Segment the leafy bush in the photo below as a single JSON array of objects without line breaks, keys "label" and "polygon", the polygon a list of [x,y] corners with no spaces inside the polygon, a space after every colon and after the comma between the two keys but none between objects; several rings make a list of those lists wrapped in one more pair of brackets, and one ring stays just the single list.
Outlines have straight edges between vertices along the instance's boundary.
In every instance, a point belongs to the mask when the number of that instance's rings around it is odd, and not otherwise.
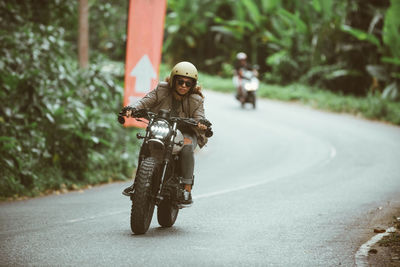
[{"label": "leafy bush", "polygon": [[[19,19],[21,4],[6,4],[2,2],[0,6],[1,14],[14,14],[15,20],[0,19],[0,82],[2,86],[0,93],[0,167],[0,197],[7,197],[18,195],[36,195],[48,189],[58,189],[63,185],[71,188],[88,183],[106,182],[112,179],[124,179],[130,175],[136,161],[134,155],[137,145],[133,131],[125,131],[116,121],[116,115],[120,108],[123,90],[115,81],[115,77],[101,71],[97,64],[93,64],[89,69],[82,70],[78,68],[74,54],[69,43],[65,42],[65,30],[61,27],[54,27],[41,22]],[[49,5],[56,4],[68,6],[68,3],[54,1]],[[11,16],[0,16],[6,18]]]},{"label": "leafy bush", "polygon": [[[363,0],[343,1],[326,0],[298,1],[273,0],[267,1],[248,0],[244,1],[228,0],[215,1],[199,0],[194,3],[184,0],[168,0],[165,41],[163,49],[165,55],[163,61],[172,64],[184,59],[192,61],[199,69],[211,74],[231,75],[228,71],[227,64],[232,65],[236,52],[243,51],[248,54],[250,63],[260,65],[260,76],[265,82],[283,85],[300,82],[332,91],[339,94],[356,95],[366,97],[371,90],[387,91],[382,96],[394,100],[400,100],[398,87],[400,83],[399,32],[400,17],[398,15],[400,8],[400,0],[367,1]],[[389,79],[382,79],[376,77],[367,70],[372,66],[383,67]]]},{"label": "leafy bush", "polygon": [[123,0],[115,0],[111,1],[107,0],[93,0],[89,2],[90,6],[89,15],[90,15],[89,22],[89,27],[91,50],[92,54],[104,55],[113,60],[125,61],[125,52],[126,30],[127,20],[129,1]]},{"label": "leafy bush", "polygon": [[[364,116],[366,118],[390,122],[400,126],[400,106],[398,102],[388,100],[381,97],[379,93],[374,94],[370,93],[367,97],[358,97],[339,94],[302,84],[292,84],[283,86],[260,83],[260,87],[257,93],[258,97],[262,97],[286,101],[294,101],[320,109],[338,112],[345,112],[351,114]],[[199,80],[204,88],[222,92],[234,94],[235,90],[231,79],[208,75],[204,73],[199,73]]]}]

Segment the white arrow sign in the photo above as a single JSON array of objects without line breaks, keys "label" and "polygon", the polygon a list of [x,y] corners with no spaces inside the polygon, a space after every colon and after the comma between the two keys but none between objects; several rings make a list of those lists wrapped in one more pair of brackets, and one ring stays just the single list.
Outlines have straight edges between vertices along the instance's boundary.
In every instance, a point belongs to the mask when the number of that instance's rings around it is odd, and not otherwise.
[{"label": "white arrow sign", "polygon": [[136,103],[141,99],[142,99],[142,97],[134,96],[130,96],[128,97],[129,101],[129,104],[127,105],[132,105]]},{"label": "white arrow sign", "polygon": [[149,58],[146,54],[139,60],[139,61],[133,69],[130,74],[131,76],[136,77],[135,90],[135,92],[142,93],[146,93],[150,91],[151,83],[152,79],[156,79],[157,75]]}]

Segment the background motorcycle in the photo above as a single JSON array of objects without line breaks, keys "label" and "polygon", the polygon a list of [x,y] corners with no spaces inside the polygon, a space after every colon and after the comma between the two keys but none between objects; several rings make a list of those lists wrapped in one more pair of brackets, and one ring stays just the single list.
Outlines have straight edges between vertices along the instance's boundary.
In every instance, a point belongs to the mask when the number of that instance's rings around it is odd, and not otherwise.
[{"label": "background motorcycle", "polygon": [[254,109],[255,107],[256,109],[256,92],[258,89],[260,82],[257,77],[257,71],[255,70],[250,70],[242,67],[241,71],[242,75],[241,79],[242,89],[242,94],[238,99],[240,102],[243,109],[246,103],[248,103],[252,104]]},{"label": "background motorcycle", "polygon": [[259,81],[254,70],[242,69],[242,95],[239,99],[239,100],[243,109],[246,103],[251,103],[253,106],[253,108],[256,108],[256,91],[258,90],[259,86]]},{"label": "background motorcycle", "polygon": [[[179,203],[183,192],[180,180],[181,175],[179,165],[180,160],[179,153],[183,145],[184,138],[182,133],[179,129],[187,127],[197,127],[197,123],[194,119],[171,117],[169,111],[163,110],[156,114],[146,110],[139,110],[133,112],[133,117],[147,119],[148,123],[145,136],[137,134],[137,139],[143,139],[143,143],[140,151],[138,168],[130,196],[132,202],[130,222],[132,232],[136,234],[144,234],[148,229],[151,222],[155,206],[158,206],[157,215],[158,223],[163,227],[171,227],[175,222],[180,208],[185,207]],[[199,121],[208,127],[205,133],[206,137],[211,137],[213,133],[211,127],[211,123],[206,120]],[[121,124],[125,123],[124,114],[120,114],[117,119]]]}]

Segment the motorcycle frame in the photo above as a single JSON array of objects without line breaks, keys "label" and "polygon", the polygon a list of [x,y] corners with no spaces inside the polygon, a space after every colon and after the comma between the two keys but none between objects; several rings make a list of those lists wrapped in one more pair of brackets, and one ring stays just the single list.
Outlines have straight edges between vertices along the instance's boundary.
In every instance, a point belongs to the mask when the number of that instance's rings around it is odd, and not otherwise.
[{"label": "motorcycle frame", "polygon": [[[170,180],[165,178],[172,178],[175,174],[175,166],[180,156],[172,154],[174,144],[175,145],[184,145],[175,143],[175,138],[177,134],[177,121],[173,120],[171,132],[168,141],[164,140],[164,147],[162,155],[156,158],[162,160],[157,160],[157,164],[159,164],[161,171],[156,173],[156,177],[153,177],[152,185],[153,186],[153,197],[155,200],[155,204],[157,205],[165,198],[161,193],[163,192],[163,188],[167,180]],[[140,150],[138,166],[140,166],[141,161],[152,154],[150,150],[149,141],[151,138],[151,132],[150,128],[154,121],[154,117],[151,117],[148,124],[146,128],[146,132],[145,136],[141,136],[138,132],[137,137],[139,139],[144,139]],[[155,190],[157,187],[157,191]]]}]

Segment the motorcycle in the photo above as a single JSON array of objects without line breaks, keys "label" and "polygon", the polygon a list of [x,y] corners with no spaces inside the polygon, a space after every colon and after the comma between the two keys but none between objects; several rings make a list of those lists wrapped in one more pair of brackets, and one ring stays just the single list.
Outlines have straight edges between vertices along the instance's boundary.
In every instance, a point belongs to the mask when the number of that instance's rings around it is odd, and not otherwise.
[{"label": "motorcycle", "polygon": [[259,86],[259,80],[253,70],[243,69],[242,70],[242,94],[239,98],[242,107],[243,109],[246,103],[250,103],[252,104],[254,109],[256,108],[256,91],[258,90]]},{"label": "motorcycle", "polygon": [[[170,112],[166,110],[160,110],[158,114],[145,110],[137,110],[131,115],[139,121],[148,123],[145,135],[137,134],[137,139],[144,139],[140,150],[138,167],[130,195],[132,203],[131,209],[130,224],[132,232],[136,234],[142,234],[146,233],[150,225],[152,219],[155,206],[157,206],[157,215],[158,223],[163,227],[170,227],[175,223],[180,209],[187,206],[181,204],[181,197],[183,194],[183,186],[180,181],[181,174],[179,166],[180,160],[179,153],[183,146],[184,142],[184,138],[180,129],[187,127],[197,127],[197,123],[194,119],[174,117],[170,116]],[[204,119],[199,121],[203,124],[207,126],[206,137],[211,137],[213,134],[210,121]],[[120,114],[117,119],[122,125],[125,121],[124,114]],[[142,117],[146,121],[141,120]]]}]

